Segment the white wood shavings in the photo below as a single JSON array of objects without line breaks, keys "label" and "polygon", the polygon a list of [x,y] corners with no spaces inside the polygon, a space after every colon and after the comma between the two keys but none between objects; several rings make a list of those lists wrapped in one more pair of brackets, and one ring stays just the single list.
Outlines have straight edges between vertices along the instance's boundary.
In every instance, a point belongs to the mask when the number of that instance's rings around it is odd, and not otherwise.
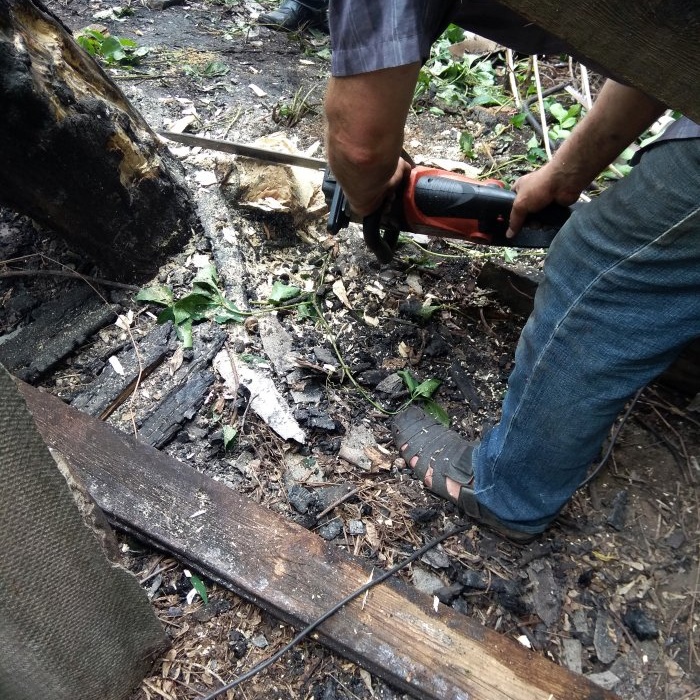
[{"label": "white wood shavings", "polygon": [[266,97],[267,93],[255,84],[251,83],[248,87],[252,90],[257,97]]},{"label": "white wood shavings", "polygon": [[109,363],[117,374],[121,376],[125,376],[125,371],[119,359],[115,356],[111,356],[108,360]]}]

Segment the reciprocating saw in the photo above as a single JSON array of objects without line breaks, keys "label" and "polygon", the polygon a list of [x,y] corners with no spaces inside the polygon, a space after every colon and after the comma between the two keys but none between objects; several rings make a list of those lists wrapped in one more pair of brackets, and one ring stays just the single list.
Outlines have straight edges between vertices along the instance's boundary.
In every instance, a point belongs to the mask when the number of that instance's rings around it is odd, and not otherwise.
[{"label": "reciprocating saw", "polygon": [[[506,238],[509,217],[516,193],[505,188],[502,182],[495,180],[478,181],[456,173],[435,168],[414,166],[407,181],[387,211],[383,210],[363,219],[363,234],[366,243],[381,263],[391,259],[401,231],[426,234],[434,237],[457,238],[476,244],[530,248],[547,248],[559,229],[571,214],[571,208],[553,204],[530,216],[514,238]],[[323,183],[324,193],[329,206],[328,229],[333,234],[348,225],[350,218],[344,194],[330,171],[326,170]]]},{"label": "reciprocating saw", "polygon": [[[368,247],[383,264],[391,260],[400,232],[422,233],[435,237],[462,239],[475,244],[529,248],[547,248],[559,229],[571,214],[572,208],[553,204],[530,216],[514,238],[505,238],[509,216],[516,194],[497,180],[478,181],[454,172],[414,165],[407,180],[390,205],[363,219],[363,236]],[[187,144],[237,154],[264,161],[324,170],[323,191],[329,210],[327,230],[335,235],[351,222],[351,214],[346,197],[324,160],[299,155],[279,152],[260,147],[171,132],[159,132],[164,138]]]}]

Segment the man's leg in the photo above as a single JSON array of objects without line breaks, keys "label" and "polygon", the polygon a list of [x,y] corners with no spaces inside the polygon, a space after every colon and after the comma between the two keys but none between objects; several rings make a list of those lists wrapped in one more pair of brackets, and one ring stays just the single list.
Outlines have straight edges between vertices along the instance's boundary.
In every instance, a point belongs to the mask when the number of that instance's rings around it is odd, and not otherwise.
[{"label": "man's leg", "polygon": [[616,416],[636,390],[653,379],[669,365],[688,341],[700,334],[700,139],[665,142],[649,150],[630,174],[595,201],[582,207],[556,238],[545,263],[545,279],[537,292],[534,310],[521,335],[500,421],[483,439],[474,452],[475,493],[478,501],[507,524],[526,532],[540,532],[559,512],[584,478]]}]

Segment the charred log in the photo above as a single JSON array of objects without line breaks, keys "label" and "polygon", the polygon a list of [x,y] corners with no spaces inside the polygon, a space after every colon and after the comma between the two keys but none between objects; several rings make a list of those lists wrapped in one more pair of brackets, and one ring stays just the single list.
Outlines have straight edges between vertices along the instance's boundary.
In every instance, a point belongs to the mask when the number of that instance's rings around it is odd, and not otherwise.
[{"label": "charred log", "polygon": [[178,167],[145,121],[101,67],[73,39],[68,29],[37,0],[4,0],[0,8],[0,202],[44,224],[66,239],[69,245],[89,255],[104,272],[115,278],[142,281],[152,276],[163,261],[186,240],[195,221],[195,209]]}]

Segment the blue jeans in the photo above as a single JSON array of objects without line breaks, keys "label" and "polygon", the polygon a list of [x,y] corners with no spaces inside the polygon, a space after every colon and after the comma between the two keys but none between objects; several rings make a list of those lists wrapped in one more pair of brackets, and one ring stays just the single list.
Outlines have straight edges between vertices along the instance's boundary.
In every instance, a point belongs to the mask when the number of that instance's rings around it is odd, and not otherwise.
[{"label": "blue jeans", "polygon": [[631,396],[670,365],[688,341],[700,336],[700,139],[663,142],[651,148],[627,177],[615,184],[594,201],[580,208],[558,234],[546,258],[544,280],[536,293],[534,309],[521,334],[499,423],[484,436],[474,453],[475,493],[480,503],[513,528],[527,532],[540,532],[555,518],[587,474],[613,422]]}]

